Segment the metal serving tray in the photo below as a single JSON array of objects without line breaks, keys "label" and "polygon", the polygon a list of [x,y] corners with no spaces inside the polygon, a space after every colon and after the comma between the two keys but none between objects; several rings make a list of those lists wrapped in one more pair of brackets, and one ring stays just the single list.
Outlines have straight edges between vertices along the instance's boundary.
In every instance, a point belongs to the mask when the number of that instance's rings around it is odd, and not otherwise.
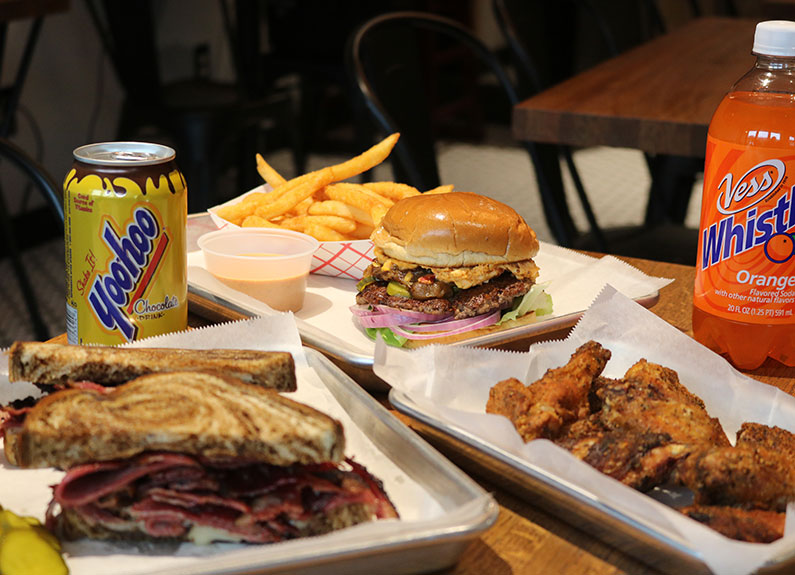
[{"label": "metal serving tray", "polygon": [[[392,460],[399,469],[419,485],[443,510],[439,516],[411,520],[410,529],[394,530],[387,536],[358,531],[356,536],[332,538],[326,537],[306,538],[269,545],[245,545],[211,544],[201,557],[187,558],[176,553],[178,546],[160,545],[113,544],[97,543],[96,554],[87,559],[93,542],[65,544],[71,574],[116,572],[121,573],[153,573],[161,575],[266,574],[289,572],[293,574],[369,574],[376,573],[411,574],[445,569],[454,565],[467,545],[495,522],[499,512],[497,504],[489,494],[397,419],[319,352],[304,348],[309,365],[357,426],[364,431],[383,456]],[[27,485],[44,470],[19,470],[6,464],[0,466],[0,483],[9,477],[19,485]],[[174,557],[173,561],[160,562],[156,570],[145,570],[135,562],[147,554]],[[55,471],[47,470],[46,485],[53,483]],[[7,499],[1,503],[14,510],[14,504]],[[91,562],[81,563],[81,558]]]},{"label": "metal serving tray", "polygon": [[[353,323],[349,308],[355,301],[356,288],[354,280],[311,274],[307,283],[307,293],[304,308],[295,314],[297,324],[302,341],[307,345],[322,352],[333,359],[368,389],[387,390],[388,386],[372,373],[375,343],[367,338]],[[204,269],[203,257],[196,243],[199,235],[217,229],[208,214],[195,214],[188,217],[188,288],[192,296],[191,311],[200,315],[212,315],[213,319],[235,319],[276,313],[263,304],[247,296],[227,290]],[[585,311],[586,304],[581,307],[566,307],[571,312],[545,316],[532,323],[520,324],[507,329],[485,332],[450,343],[456,345],[496,347],[511,342],[526,340],[573,326]],[[552,253],[547,256],[552,268],[559,262],[561,269],[568,269],[573,265],[585,265],[582,261],[593,262],[597,259],[554,246],[545,246]],[[645,307],[653,306],[659,300],[659,290],[652,289],[647,293],[639,294],[633,299]],[[210,307],[221,313],[210,313]]]},{"label": "metal serving tray", "polygon": [[[485,466],[513,486],[517,494],[606,543],[617,548],[662,572],[674,575],[712,575],[712,572],[699,556],[699,552],[684,540],[667,536],[654,528],[601,501],[562,478],[515,456],[455,425],[443,422],[426,412],[400,390],[392,388],[389,394],[390,403],[399,411],[417,420],[435,432],[434,437],[454,451],[460,453],[476,465]],[[795,556],[782,557],[758,571],[766,575],[795,573]],[[652,491],[651,496],[664,501],[664,493],[657,496]],[[477,455],[473,455],[469,448],[474,448]]]}]

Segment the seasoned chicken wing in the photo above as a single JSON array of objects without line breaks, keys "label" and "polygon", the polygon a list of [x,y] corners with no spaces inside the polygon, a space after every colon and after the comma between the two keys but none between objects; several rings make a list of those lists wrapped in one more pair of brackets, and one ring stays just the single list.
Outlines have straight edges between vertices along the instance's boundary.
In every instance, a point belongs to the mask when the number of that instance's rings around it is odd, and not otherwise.
[{"label": "seasoned chicken wing", "polygon": [[642,492],[664,484],[679,484],[694,492],[694,505],[681,509],[683,513],[731,538],[754,542],[771,542],[783,536],[786,503],[795,499],[795,434],[780,428],[745,422],[738,432],[736,446],[731,446],[718,420],[709,415],[702,400],[681,385],[676,371],[642,359],[628,369],[622,379],[611,379],[600,376],[611,353],[596,342],[588,342],[576,350],[566,365],[547,371],[541,379],[527,386],[515,379],[501,381],[491,389],[486,411],[508,417],[526,442],[539,437],[550,439],[596,469]]},{"label": "seasoned chicken wing", "polygon": [[664,434],[646,433],[640,434],[623,431],[610,431],[606,430],[588,435],[567,435],[554,442],[596,469],[633,488],[644,491],[665,482],[678,459],[689,450],[687,446],[671,443],[669,435]]},{"label": "seasoned chicken wing", "polygon": [[666,434],[673,443],[689,445],[706,445],[726,446],[730,444],[718,420],[709,416],[701,399],[689,392],[679,381],[675,371],[641,359],[627,371],[624,378],[620,380],[600,378],[596,383],[594,391],[597,401],[600,422],[609,430],[623,430],[641,434]]},{"label": "seasoned chicken wing", "polygon": [[787,502],[795,497],[795,466],[785,453],[762,447],[741,446],[737,447],[705,447],[695,451],[678,463],[672,477],[676,481],[692,490],[697,504],[741,506],[784,511]]},{"label": "seasoned chicken wing", "polygon": [[564,425],[589,414],[588,395],[593,380],[601,373],[610,357],[610,352],[592,340],[579,347],[572,355],[568,363],[562,367],[548,370],[541,379],[525,387],[515,379],[503,380],[491,388],[486,408],[487,413],[504,415],[510,419],[525,442],[538,438],[552,439],[557,436]]},{"label": "seasoned chicken wing", "polygon": [[775,426],[769,426],[762,424],[751,422],[746,422],[742,424],[736,436],[736,446],[759,446],[778,451],[784,454],[795,466],[795,434],[782,428]]},{"label": "seasoned chicken wing", "polygon": [[750,510],[733,507],[719,506],[692,505],[678,510],[691,518],[704,524],[727,537],[742,541],[760,543],[768,543],[783,537],[785,526],[785,513],[773,511],[754,509]]}]

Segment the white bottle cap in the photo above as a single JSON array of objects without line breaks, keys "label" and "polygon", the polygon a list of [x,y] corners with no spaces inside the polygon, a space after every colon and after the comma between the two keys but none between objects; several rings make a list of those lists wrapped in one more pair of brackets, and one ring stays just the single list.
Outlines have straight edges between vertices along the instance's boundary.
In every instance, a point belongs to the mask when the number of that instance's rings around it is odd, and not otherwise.
[{"label": "white bottle cap", "polygon": [[795,57],[795,22],[779,20],[774,21],[767,21],[758,23],[756,27],[752,53],[757,54],[775,56],[791,56]]}]

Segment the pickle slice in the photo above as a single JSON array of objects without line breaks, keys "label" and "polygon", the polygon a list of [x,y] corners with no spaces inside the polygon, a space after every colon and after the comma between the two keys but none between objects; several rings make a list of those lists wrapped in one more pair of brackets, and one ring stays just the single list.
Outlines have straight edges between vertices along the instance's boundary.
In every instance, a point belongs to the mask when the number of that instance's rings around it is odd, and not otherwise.
[{"label": "pickle slice", "polygon": [[4,529],[0,543],[0,572],[4,575],[68,575],[68,569],[64,560],[57,550],[35,530],[29,528],[18,528]]},{"label": "pickle slice", "polygon": [[410,298],[410,293],[408,289],[403,285],[397,282],[390,281],[387,286],[387,294],[391,296],[397,296],[401,297]]}]

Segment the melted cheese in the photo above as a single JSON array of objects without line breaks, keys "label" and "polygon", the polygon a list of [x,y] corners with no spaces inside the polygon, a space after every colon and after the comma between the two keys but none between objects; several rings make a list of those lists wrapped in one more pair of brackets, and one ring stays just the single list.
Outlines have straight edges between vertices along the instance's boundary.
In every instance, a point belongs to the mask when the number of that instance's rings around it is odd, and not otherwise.
[{"label": "melted cheese", "polygon": [[440,281],[456,285],[459,289],[467,289],[484,283],[508,271],[519,279],[525,279],[535,281],[539,272],[538,268],[532,259],[523,260],[518,262],[491,264],[480,264],[472,266],[456,267],[437,267],[423,266],[388,257],[383,251],[376,247],[375,252],[378,261],[382,263],[382,269],[387,270],[393,267],[405,270],[420,267],[429,269],[436,277]]},{"label": "melted cheese", "polygon": [[229,542],[236,543],[243,542],[242,536],[231,533],[223,529],[207,526],[193,525],[187,535],[189,540],[198,545],[206,545],[215,542]]}]

